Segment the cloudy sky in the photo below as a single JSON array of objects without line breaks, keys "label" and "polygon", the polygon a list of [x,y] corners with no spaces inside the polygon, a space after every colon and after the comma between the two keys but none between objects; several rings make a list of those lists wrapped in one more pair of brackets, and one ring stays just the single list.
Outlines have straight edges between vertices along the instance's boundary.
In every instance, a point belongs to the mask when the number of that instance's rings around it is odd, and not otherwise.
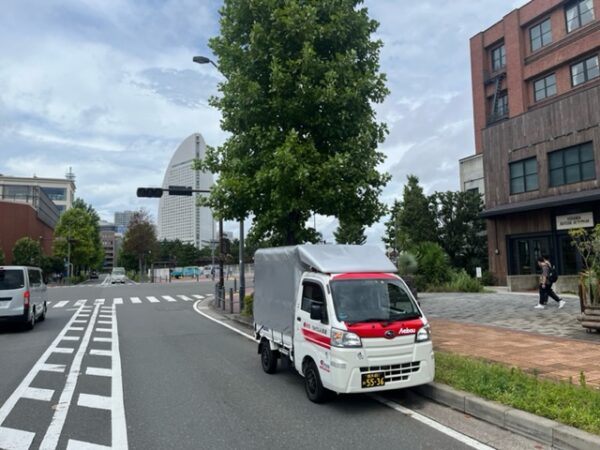
[{"label": "cloudy sky", "polygon": [[[218,16],[220,0],[3,0],[0,18],[0,174],[18,176],[63,177],[71,166],[77,178],[77,195],[95,207],[103,219],[111,221],[115,211],[145,207],[156,216],[157,200],[135,198],[137,186],[160,186],[169,160],[181,141],[193,132],[200,132],[209,145],[219,145],[227,137],[219,128],[220,113],[207,105],[208,96],[217,94],[216,85],[222,79],[214,67],[192,64],[192,55],[211,55],[206,40],[219,33]],[[458,159],[474,153],[470,83],[469,37],[493,24],[511,10],[524,4],[526,0],[418,0],[366,0],[371,16],[381,23],[377,36],[385,42],[381,57],[382,72],[387,73],[391,95],[377,108],[379,119],[387,123],[391,132],[382,148],[388,158],[383,168],[393,175],[382,199],[389,204],[400,195],[407,173],[417,174],[427,192],[458,189]],[[318,218],[317,227],[329,241],[336,226],[327,218]],[[382,223],[368,230],[369,242],[377,243],[383,231]],[[233,222],[226,229],[238,231]]]}]

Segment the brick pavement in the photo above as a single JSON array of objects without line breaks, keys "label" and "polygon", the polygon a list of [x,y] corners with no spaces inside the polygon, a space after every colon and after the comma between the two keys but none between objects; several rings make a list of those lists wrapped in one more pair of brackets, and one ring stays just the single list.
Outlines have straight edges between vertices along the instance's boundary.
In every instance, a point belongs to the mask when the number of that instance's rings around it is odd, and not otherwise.
[{"label": "brick pavement", "polygon": [[434,349],[476,357],[518,367],[528,371],[537,371],[541,376],[554,379],[579,381],[581,370],[585,373],[588,385],[600,388],[600,333],[586,333],[576,319],[579,309],[579,301],[574,297],[567,297],[567,305],[559,311],[553,304],[543,310],[535,310],[536,296],[523,294],[420,294],[420,303],[432,325]]}]

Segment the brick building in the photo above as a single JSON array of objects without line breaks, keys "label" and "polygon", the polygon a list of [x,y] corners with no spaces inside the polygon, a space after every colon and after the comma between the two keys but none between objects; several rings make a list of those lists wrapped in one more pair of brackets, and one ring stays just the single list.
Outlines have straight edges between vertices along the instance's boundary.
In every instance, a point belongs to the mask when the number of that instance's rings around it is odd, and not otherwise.
[{"label": "brick building", "polygon": [[540,254],[549,253],[562,275],[576,274],[582,266],[568,236],[568,229],[580,226],[590,227],[600,222],[600,74],[599,65],[600,43],[600,0],[533,0],[520,8],[512,11],[496,24],[470,39],[476,154],[481,156],[485,178],[485,216],[487,220],[490,269],[501,283],[514,287],[535,287],[536,258]]}]

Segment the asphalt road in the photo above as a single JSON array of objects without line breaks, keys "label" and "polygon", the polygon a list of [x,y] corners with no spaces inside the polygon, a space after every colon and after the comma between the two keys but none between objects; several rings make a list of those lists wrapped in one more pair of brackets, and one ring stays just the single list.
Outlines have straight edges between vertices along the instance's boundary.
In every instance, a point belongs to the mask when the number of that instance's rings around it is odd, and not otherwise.
[{"label": "asphalt road", "polygon": [[[106,286],[99,280],[95,285],[49,289],[50,302],[47,320],[28,333],[12,326],[0,330],[0,448],[15,449],[41,448],[48,449],[260,449],[269,448],[304,449],[370,448],[376,446],[399,449],[460,449],[469,447],[441,432],[362,395],[342,396],[324,405],[313,404],[306,399],[302,377],[285,368],[273,377],[262,372],[254,343],[196,313],[193,307],[194,301],[210,299],[213,289],[212,282]],[[401,394],[395,393],[387,397],[404,402]],[[452,417],[452,411],[441,411],[438,415]]]}]

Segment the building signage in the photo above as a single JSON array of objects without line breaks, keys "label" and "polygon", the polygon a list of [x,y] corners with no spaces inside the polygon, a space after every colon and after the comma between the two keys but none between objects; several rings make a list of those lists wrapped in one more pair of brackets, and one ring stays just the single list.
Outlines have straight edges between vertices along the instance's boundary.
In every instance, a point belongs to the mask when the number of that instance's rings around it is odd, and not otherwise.
[{"label": "building signage", "polygon": [[593,227],[594,225],[593,212],[585,212],[581,213],[559,216],[556,217],[557,230],[563,230],[577,228]]}]

